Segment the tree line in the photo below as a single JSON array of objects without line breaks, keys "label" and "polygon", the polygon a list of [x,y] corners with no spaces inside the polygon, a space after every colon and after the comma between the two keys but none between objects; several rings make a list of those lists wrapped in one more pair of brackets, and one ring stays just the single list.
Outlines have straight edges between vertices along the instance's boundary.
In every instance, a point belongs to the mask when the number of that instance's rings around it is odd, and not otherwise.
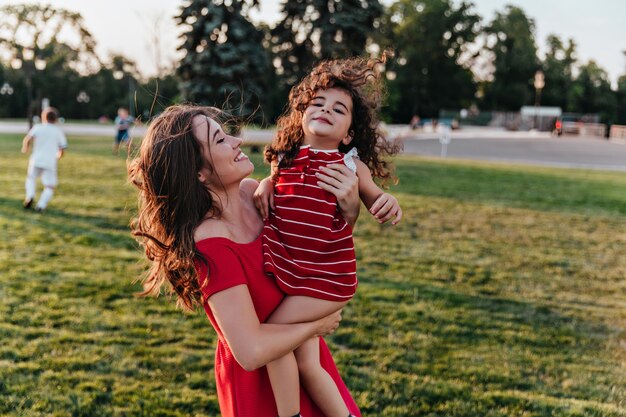
[{"label": "tree line", "polygon": [[[112,57],[108,63],[102,63],[93,51],[95,43],[78,14],[65,15],[81,38],[81,49],[68,44],[53,36],[36,42],[34,48],[48,63],[44,70],[30,70],[33,95],[46,95],[69,118],[95,118],[102,115],[114,116],[116,107],[125,105],[135,112],[149,117],[171,103],[185,101],[218,106],[262,124],[273,123],[282,110],[291,87],[320,60],[358,55],[378,55],[385,50],[393,51],[394,57],[386,63],[387,104],[383,110],[384,118],[390,122],[407,123],[413,115],[436,118],[440,111],[476,108],[483,110],[518,111],[522,105],[533,105],[537,99],[533,80],[538,70],[543,72],[546,84],[541,91],[541,105],[560,107],[566,112],[599,114],[604,122],[626,124],[626,74],[620,76],[616,90],[612,87],[607,72],[594,61],[579,62],[576,41],[552,34],[547,37],[544,56],[539,58],[535,22],[520,7],[507,5],[488,22],[479,15],[470,1],[436,0],[398,0],[389,6],[382,5],[379,0],[282,0],[281,19],[271,27],[265,23],[254,23],[250,14],[259,4],[259,0],[188,0],[183,2],[175,19],[182,30],[180,49],[185,55],[170,71],[148,80],[142,79],[131,60],[121,56]],[[47,13],[36,14],[43,7],[22,5],[2,7],[0,14],[5,29],[10,21],[16,26],[34,23],[42,34],[50,13],[70,13],[47,6]],[[23,94],[1,95],[0,117],[18,117],[26,114],[27,96]],[[0,85],[8,81],[17,92],[26,90],[27,74],[4,61],[0,67]],[[22,46],[1,32],[0,46],[19,56]],[[88,104],[77,99],[81,91],[90,97]]]}]

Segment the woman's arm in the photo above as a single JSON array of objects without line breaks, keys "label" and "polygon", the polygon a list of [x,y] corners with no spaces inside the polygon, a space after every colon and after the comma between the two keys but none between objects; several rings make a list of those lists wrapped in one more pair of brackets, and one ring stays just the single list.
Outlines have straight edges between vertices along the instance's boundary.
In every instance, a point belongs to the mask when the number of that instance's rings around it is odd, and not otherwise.
[{"label": "woman's arm", "polygon": [[359,179],[356,174],[344,165],[340,164],[330,164],[325,167],[320,168],[321,172],[316,174],[319,180],[318,185],[323,189],[330,192],[336,196],[341,213],[348,224],[353,227],[359,215],[360,206],[359,189]]},{"label": "woman's arm", "polygon": [[268,324],[259,322],[247,285],[239,285],[216,293],[209,297],[208,303],[219,326],[237,362],[247,371],[252,371],[294,350],[304,342],[312,337],[321,336],[332,333],[338,326],[341,319],[341,310],[317,321],[293,324]]}]

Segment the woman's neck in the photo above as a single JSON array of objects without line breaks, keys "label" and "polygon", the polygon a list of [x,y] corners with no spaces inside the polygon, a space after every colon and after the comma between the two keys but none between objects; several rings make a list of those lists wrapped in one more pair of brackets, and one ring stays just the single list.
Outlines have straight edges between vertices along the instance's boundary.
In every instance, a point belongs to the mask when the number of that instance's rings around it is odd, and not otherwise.
[{"label": "woman's neck", "polygon": [[232,224],[236,224],[242,221],[244,217],[244,207],[240,192],[239,187],[231,187],[230,189],[220,190],[214,193],[216,202],[220,205],[220,210],[221,214],[218,219],[219,220]]},{"label": "woman's neck", "polygon": [[244,243],[254,240],[258,235],[262,226],[255,208],[246,200],[238,186],[232,189],[220,190],[213,192],[214,200],[220,207],[221,216],[208,219],[202,222],[196,230],[195,235],[196,241],[206,238],[213,237],[224,237],[234,241]]}]

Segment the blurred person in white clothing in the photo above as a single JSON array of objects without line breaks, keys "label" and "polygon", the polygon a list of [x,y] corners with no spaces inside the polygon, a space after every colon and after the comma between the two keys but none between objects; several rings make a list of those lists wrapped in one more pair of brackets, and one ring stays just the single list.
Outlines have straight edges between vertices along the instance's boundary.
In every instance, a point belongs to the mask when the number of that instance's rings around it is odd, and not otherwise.
[{"label": "blurred person in white clothing", "polygon": [[42,124],[35,125],[24,138],[22,148],[22,153],[28,153],[32,148],[25,185],[25,192],[24,209],[30,209],[34,201],[36,190],[36,180],[40,177],[44,188],[34,210],[41,212],[45,210],[53,195],[58,182],[57,177],[57,160],[62,157],[67,146],[67,140],[64,133],[56,124],[58,117],[58,112],[55,108],[49,107],[42,111]]}]

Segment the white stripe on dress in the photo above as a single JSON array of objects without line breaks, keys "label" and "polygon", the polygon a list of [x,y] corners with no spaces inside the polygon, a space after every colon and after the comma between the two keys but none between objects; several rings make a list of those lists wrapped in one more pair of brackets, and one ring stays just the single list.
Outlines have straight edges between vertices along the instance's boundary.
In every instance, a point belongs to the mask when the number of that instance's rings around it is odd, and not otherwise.
[{"label": "white stripe on dress", "polygon": [[308,226],[316,228],[323,229],[328,231],[337,233],[342,231],[347,227],[347,223],[344,223],[344,226],[340,229],[333,230],[333,229],[327,227],[315,225],[313,224],[284,219],[278,215],[274,214],[274,218],[285,222],[297,224],[305,226]]},{"label": "white stripe on dress", "polygon": [[[265,264],[269,264],[278,269],[295,278],[302,280],[311,280],[328,282],[334,284],[347,287],[354,286],[357,284],[355,283],[349,284],[341,283],[336,280],[328,279],[317,277],[303,277],[296,275],[285,269],[278,266],[274,261],[270,254],[265,253],[264,255],[269,256],[272,262],[265,262]],[[356,276],[356,273],[351,274]],[[348,275],[347,273],[342,275]],[[325,273],[325,271],[320,271]]]},{"label": "white stripe on dress", "polygon": [[[339,158],[341,159],[331,160],[327,160],[329,161],[324,160],[322,161],[326,164],[341,163],[343,162],[343,158]],[[318,161],[317,159],[313,159],[314,161]]]},{"label": "white stripe on dress", "polygon": [[329,217],[334,220],[334,216],[330,214],[322,213],[304,209],[290,207],[286,206],[281,206],[277,205],[274,207],[284,210],[291,210],[305,212],[313,214],[318,215]]},{"label": "white stripe on dress", "polygon": [[276,241],[270,238],[269,238],[266,233],[265,238],[268,240],[276,244],[293,250],[297,250],[311,252],[324,255],[336,253],[338,252],[354,250],[354,246],[347,248],[340,249],[333,251],[317,251],[315,250],[302,248],[294,246],[288,245],[284,243]]},{"label": "white stripe on dress", "polygon": [[328,292],[320,290],[313,288],[301,286],[295,286],[291,285],[277,277],[277,279],[287,286],[294,289],[302,289],[309,290],[311,291],[329,295],[338,298],[342,298],[349,299],[353,297],[353,295],[343,296]]},{"label": "white stripe on dress", "polygon": [[297,182],[299,183],[279,183],[275,185],[275,187],[284,186],[292,186],[296,185],[314,188],[322,190],[320,189],[322,188],[316,185],[301,183]]},{"label": "white stripe on dress", "polygon": [[285,232],[283,231],[279,231],[278,228],[272,225],[268,226],[267,225],[263,228],[268,227],[280,233],[280,234],[292,236],[304,239],[314,240],[329,244],[331,244],[339,242],[346,239],[352,238],[352,234],[339,239],[331,241],[326,240],[297,234]]},{"label": "white stripe on dress", "polygon": [[319,202],[326,203],[326,204],[335,206],[337,204],[333,202],[329,202],[325,200],[318,199],[311,197],[299,195],[290,194],[286,194],[284,195],[277,195],[273,196],[276,198],[291,197],[301,198]]},{"label": "white stripe on dress", "polygon": [[[309,177],[316,177],[314,176],[316,175],[307,173],[299,172],[281,172],[280,175],[294,175],[301,176],[303,175]],[[315,173],[320,172],[320,170],[319,170],[312,169],[308,171]]]},{"label": "white stripe on dress", "polygon": [[268,244],[263,244],[264,247],[267,247],[268,251],[274,255],[284,260],[297,266],[299,266],[303,269],[309,270],[317,272],[322,272],[327,273],[333,275],[339,275],[354,274],[352,273],[336,273],[323,271],[305,267],[297,264],[300,263],[306,263],[318,265],[335,265],[349,263],[355,263],[357,259],[353,258],[348,260],[333,262],[314,262],[301,260],[293,258],[290,260],[280,255],[273,252]]}]

